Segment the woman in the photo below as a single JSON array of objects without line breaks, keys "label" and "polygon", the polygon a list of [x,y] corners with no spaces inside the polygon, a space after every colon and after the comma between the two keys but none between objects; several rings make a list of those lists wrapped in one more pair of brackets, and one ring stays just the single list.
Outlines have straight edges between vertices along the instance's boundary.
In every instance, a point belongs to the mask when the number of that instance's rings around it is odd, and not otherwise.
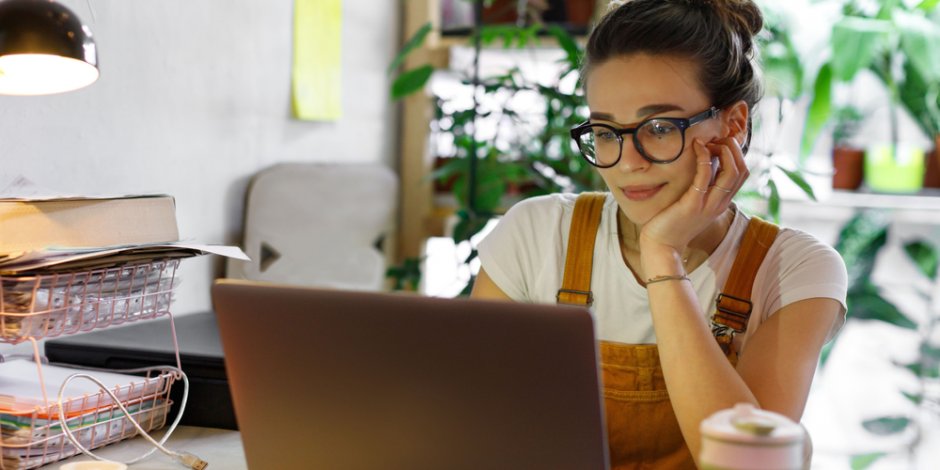
[{"label": "woman", "polygon": [[479,248],[482,265],[472,297],[592,305],[600,346],[612,468],[693,468],[700,446],[699,423],[714,412],[744,401],[800,421],[821,348],[844,322],[847,275],[843,261],[833,249],[801,231],[778,228],[741,213],[731,201],[749,174],[744,160],[750,138],[752,113],[762,91],[753,60],[754,38],[764,23],[758,7],[749,0],[631,0],[611,10],[594,29],[588,41],[582,77],[591,120],[571,131],[585,159],[595,165],[610,191],[601,198],[578,204],[574,195],[554,195],[526,200],[513,207]]}]

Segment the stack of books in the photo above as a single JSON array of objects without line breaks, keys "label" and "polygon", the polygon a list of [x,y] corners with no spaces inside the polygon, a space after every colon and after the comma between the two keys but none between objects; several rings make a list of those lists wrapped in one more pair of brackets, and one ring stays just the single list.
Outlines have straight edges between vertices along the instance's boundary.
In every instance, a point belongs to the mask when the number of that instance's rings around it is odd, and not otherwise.
[{"label": "stack of books", "polygon": [[[246,258],[239,248],[180,242],[173,197],[165,195],[94,197],[32,195],[28,198],[0,197],[0,341],[13,344],[86,331],[169,314],[176,271],[181,258],[209,254]],[[110,396],[91,381],[78,378],[69,382],[59,403],[59,388],[73,373],[85,373],[102,381],[146,431],[164,426],[170,404],[169,391],[177,375],[171,368],[142,377],[111,371],[88,371],[25,360],[7,360],[0,363],[0,468],[31,469],[73,455],[79,451],[67,436],[63,424],[85,448],[93,448],[136,435],[136,430]]]},{"label": "stack of books", "polygon": [[169,195],[149,195],[144,196],[93,197],[0,198],[0,274],[36,274],[69,272],[122,265],[137,261],[155,259],[176,259],[205,254],[217,254],[244,259],[244,255],[239,248],[180,242],[175,214],[175,200]]}]

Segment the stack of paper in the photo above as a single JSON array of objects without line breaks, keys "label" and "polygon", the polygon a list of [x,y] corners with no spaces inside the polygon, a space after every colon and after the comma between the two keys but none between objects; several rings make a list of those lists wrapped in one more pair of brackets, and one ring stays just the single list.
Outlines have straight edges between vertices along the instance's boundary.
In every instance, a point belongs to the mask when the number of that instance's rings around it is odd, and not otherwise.
[{"label": "stack of paper", "polygon": [[170,402],[167,396],[174,377],[169,373],[147,378],[111,372],[85,370],[46,364],[41,367],[43,383],[35,363],[25,360],[11,360],[0,364],[0,436],[2,440],[2,467],[19,469],[34,468],[73,455],[79,451],[67,439],[61,427],[60,413],[66,418],[66,426],[85,447],[96,447],[132,436],[136,431],[123,413],[97,384],[84,378],[75,378],[68,383],[63,394],[62,409],[58,403],[58,393],[61,386],[71,374],[80,373],[90,375],[105,383],[145,430],[163,427]]}]

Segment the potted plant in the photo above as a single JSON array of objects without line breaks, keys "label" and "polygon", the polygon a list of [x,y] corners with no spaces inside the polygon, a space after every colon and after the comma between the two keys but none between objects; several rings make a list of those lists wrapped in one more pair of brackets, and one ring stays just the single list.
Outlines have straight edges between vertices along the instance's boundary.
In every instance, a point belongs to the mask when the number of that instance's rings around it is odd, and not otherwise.
[{"label": "potted plant", "polygon": [[834,116],[832,160],[833,170],[832,185],[833,189],[854,190],[860,188],[864,175],[864,161],[865,151],[857,146],[853,141],[863,117],[860,111],[852,106],[845,106],[837,109]]},{"label": "potted plant", "polygon": [[[940,71],[932,69],[938,65],[938,58],[934,57],[930,63],[919,65],[913,61],[909,61],[904,64],[904,71],[906,79],[900,88],[899,93],[901,101],[925,135],[934,140],[934,148],[926,155],[924,182],[923,186],[929,188],[940,188],[940,154],[937,150],[940,146],[940,82],[936,81],[936,76],[940,76]],[[930,37],[929,42],[924,44],[922,48],[926,54],[921,60],[939,54],[933,50],[940,41],[940,32],[938,28],[928,29]],[[934,26],[939,21],[937,17],[938,11],[934,10],[932,19]]]},{"label": "potted plant", "polygon": [[[854,0],[848,0],[843,6],[843,18],[834,24],[830,43],[832,52],[832,58],[820,68],[814,80],[814,94],[804,132],[803,150],[809,148],[832,113],[831,106],[832,87],[834,83],[850,83],[861,70],[869,70],[883,82],[889,94],[889,141],[874,145],[866,151],[866,182],[871,189],[895,192],[915,192],[922,187],[924,167],[924,151],[898,140],[898,108],[904,106],[916,116],[917,112],[910,107],[914,100],[911,87],[919,82],[923,85],[940,83],[940,49],[936,45],[940,36],[940,25],[930,17],[935,13],[937,2],[920,2],[915,7],[899,1],[883,2],[876,12],[867,10]],[[919,108],[928,108],[922,92],[919,96]]]},{"label": "potted plant", "polygon": [[[463,86],[472,88],[473,104],[469,106],[461,97],[433,96],[434,112],[431,124],[431,148],[436,160],[434,171],[429,175],[452,195],[455,222],[450,232],[455,244],[470,243],[469,254],[461,261],[467,268],[477,255],[471,239],[512,202],[507,197],[517,198],[562,191],[576,192],[602,188],[602,180],[590,165],[578,156],[578,150],[570,143],[569,129],[587,118],[581,94],[566,78],[578,72],[582,51],[573,36],[560,26],[540,24],[525,26],[510,24],[476,25],[468,41],[474,48],[474,62],[478,61],[484,47],[501,43],[505,49],[523,49],[538,44],[541,37],[550,37],[562,51],[563,57],[555,77],[527,77],[518,66],[490,76],[480,76],[477,69],[458,73]],[[397,74],[392,87],[392,98],[397,99],[424,90],[434,70],[431,65],[423,65]],[[393,72],[404,61],[404,56],[421,45],[431,28],[427,24],[408,40],[390,68]],[[397,281],[407,272],[413,282],[416,260],[405,260],[405,264],[391,268],[387,274]],[[523,111],[513,106],[513,100],[523,94],[542,104]],[[481,127],[496,128],[495,133],[483,134]],[[472,275],[464,292],[472,287]]]},{"label": "potted plant", "polygon": [[[915,380],[901,385],[899,393],[912,403],[912,408],[934,406],[940,402],[936,387],[940,379],[940,343],[937,339],[940,328],[940,319],[934,313],[923,320],[916,321],[904,313],[893,303],[882,295],[881,289],[871,280],[882,248],[886,248],[889,237],[889,218],[883,210],[866,210],[857,212],[842,228],[835,247],[845,261],[848,273],[848,282],[846,322],[876,322],[887,327],[920,332],[921,339],[916,357],[909,361],[895,364]],[[923,444],[919,436],[923,431],[919,426],[916,412],[869,417],[859,423],[870,435],[892,439],[909,430],[913,430],[911,439],[895,452],[911,455]],[[904,251],[919,273],[935,285],[938,272],[938,249],[925,240],[915,239],[903,242]],[[862,470],[889,454],[883,451],[851,456],[851,468]],[[820,361],[820,372],[825,374],[830,354],[838,343],[839,335],[825,346]],[[932,293],[914,284],[912,289],[926,305]]]}]

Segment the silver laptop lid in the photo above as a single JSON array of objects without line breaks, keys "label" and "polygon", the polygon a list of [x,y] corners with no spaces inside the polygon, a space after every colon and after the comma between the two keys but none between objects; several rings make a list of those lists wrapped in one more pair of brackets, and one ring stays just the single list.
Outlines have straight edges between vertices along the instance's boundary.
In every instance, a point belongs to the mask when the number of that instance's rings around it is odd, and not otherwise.
[{"label": "silver laptop lid", "polygon": [[249,468],[348,469],[605,469],[608,462],[592,318],[586,309],[568,307],[277,286],[244,281],[221,280],[213,286],[213,300],[224,351],[227,372]]}]

